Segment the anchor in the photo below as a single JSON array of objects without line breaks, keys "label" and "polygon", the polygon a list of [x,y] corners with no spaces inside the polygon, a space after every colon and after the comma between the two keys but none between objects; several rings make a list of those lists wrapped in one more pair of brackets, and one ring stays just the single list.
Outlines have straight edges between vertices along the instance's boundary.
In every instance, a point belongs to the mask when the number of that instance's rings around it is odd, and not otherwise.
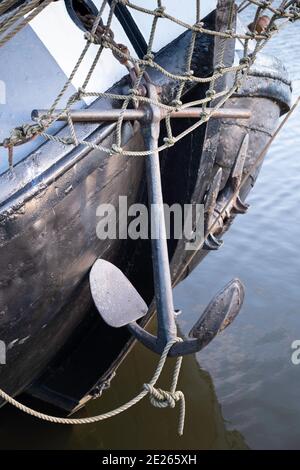
[{"label": "anchor", "polygon": [[[147,109],[141,120],[141,127],[146,149],[152,153],[145,157],[148,193],[148,200],[152,207],[154,216],[152,222],[157,237],[151,237],[152,260],[154,280],[155,304],[157,315],[157,337],[144,330],[137,322],[149,312],[147,305],[134,287],[120,269],[111,263],[99,258],[94,264],[90,272],[90,286],[93,299],[98,310],[105,322],[114,327],[121,327],[126,325],[135,338],[155,353],[162,354],[167,344],[174,339],[175,343],[169,351],[169,356],[181,356],[197,352],[210,343],[213,338],[231,324],[239,312],[244,301],[244,287],[239,279],[233,279],[211,301],[189,334],[190,338],[181,342],[175,342],[177,335],[176,331],[175,314],[167,244],[160,169],[159,154],[157,150],[160,130],[160,124],[163,114],[158,106],[154,105],[158,98],[156,86],[146,79],[146,87],[151,103],[147,105]],[[220,170],[216,175],[207,199],[207,212],[209,220],[213,215],[213,210],[216,205],[222,174]]]}]

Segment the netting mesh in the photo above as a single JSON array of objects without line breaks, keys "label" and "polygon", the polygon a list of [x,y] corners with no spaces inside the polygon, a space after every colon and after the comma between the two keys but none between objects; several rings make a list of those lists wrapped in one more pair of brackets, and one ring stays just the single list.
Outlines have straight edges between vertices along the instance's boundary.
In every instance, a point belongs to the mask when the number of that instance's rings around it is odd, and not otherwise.
[{"label": "netting mesh", "polygon": [[[163,4],[163,0],[153,0],[154,9],[149,9],[128,0],[104,0],[97,15],[87,15],[83,20],[87,31],[83,33],[85,38],[85,44],[71,73],[49,110],[34,123],[24,124],[12,130],[11,135],[1,143],[8,149],[11,162],[13,147],[40,135],[59,144],[74,146],[82,145],[108,153],[133,156],[145,156],[150,153],[142,148],[131,151],[122,148],[122,129],[125,111],[129,108],[138,108],[149,102],[165,110],[166,137],[157,150],[161,151],[171,146],[210,119],[210,107],[214,106],[215,110],[222,107],[231,96],[240,88],[257,56],[266,44],[287,23],[292,23],[300,18],[300,0],[269,1],[247,0],[237,2],[230,0],[218,0],[217,10],[223,9],[225,17],[222,28],[215,30],[206,29],[201,19],[201,0],[190,0],[186,7],[194,10],[194,24],[188,24],[180,18],[172,16]],[[116,125],[113,144],[109,148],[78,138],[71,113],[72,107],[85,97],[94,98],[108,98],[119,102],[120,113]],[[190,31],[190,42],[186,52],[185,69],[182,74],[173,74],[156,62],[153,47],[160,20],[180,25],[183,31]],[[131,10],[144,14],[151,18],[152,24],[146,54],[141,58],[137,58],[130,54],[129,49],[126,45],[118,43],[112,30],[112,22],[118,3]],[[122,64],[130,74],[131,85],[126,94],[102,93],[88,91],[88,85],[104,49],[110,50],[112,58]],[[15,7],[16,1],[4,0],[0,5],[0,27],[0,47],[5,44],[49,4],[51,0],[38,1],[32,0]],[[142,86],[147,70],[155,69],[178,84],[175,97],[170,103],[164,103],[159,99],[153,101],[142,92]],[[215,36],[215,56],[213,72],[208,76],[196,76],[191,68],[196,39],[198,34]],[[64,108],[59,108],[59,104],[65,96],[91,45],[97,45],[94,60],[81,86],[68,100]],[[189,127],[179,134],[175,136],[172,128],[171,113],[189,107],[202,107],[199,118]],[[224,54],[226,42],[233,39],[241,41],[243,52],[238,64],[225,67]],[[207,88],[205,97],[184,104],[182,98],[187,83],[206,84]],[[48,134],[48,129],[62,114],[66,115],[69,131],[69,138]],[[251,21],[243,33],[237,32],[236,25],[236,15],[249,9],[248,19],[251,15]],[[232,77],[230,87],[218,87],[218,81],[228,74]]]}]

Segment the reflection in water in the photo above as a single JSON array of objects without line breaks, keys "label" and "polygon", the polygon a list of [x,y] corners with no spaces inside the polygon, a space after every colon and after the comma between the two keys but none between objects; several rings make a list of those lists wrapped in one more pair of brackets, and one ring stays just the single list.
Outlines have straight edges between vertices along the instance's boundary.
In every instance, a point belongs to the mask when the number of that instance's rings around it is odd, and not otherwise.
[{"label": "reflection in water", "polygon": [[[178,389],[185,390],[187,405],[186,426],[184,436],[177,437],[178,409],[156,409],[149,403],[147,398],[135,407],[119,416],[94,425],[73,426],[73,427],[43,423],[27,416],[7,406],[1,411],[0,430],[0,448],[9,449],[118,449],[246,449],[247,445],[239,431],[227,430],[210,375],[206,372],[200,369],[194,357],[185,357]],[[150,379],[157,364],[157,356],[146,350],[143,346],[137,345],[121,366],[109,390],[105,392],[101,398],[91,403],[77,415],[81,416],[98,414],[118,406],[134,396],[145,381]],[[161,386],[168,388],[169,380],[173,371],[174,361],[170,359],[160,382]]]}]

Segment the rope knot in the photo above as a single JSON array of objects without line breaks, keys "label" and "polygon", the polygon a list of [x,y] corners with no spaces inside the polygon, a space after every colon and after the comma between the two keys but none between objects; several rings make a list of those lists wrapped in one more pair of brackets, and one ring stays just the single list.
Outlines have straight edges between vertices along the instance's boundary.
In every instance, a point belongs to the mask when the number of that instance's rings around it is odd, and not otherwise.
[{"label": "rope knot", "polygon": [[204,22],[198,22],[194,24],[194,28],[200,32],[204,31],[203,30],[204,24]]},{"label": "rope knot", "polygon": [[222,64],[220,64],[215,67],[215,72],[220,75],[223,75],[223,71],[224,65]]},{"label": "rope knot", "polygon": [[225,35],[226,34],[231,37],[233,37],[235,33],[235,30],[233,29],[228,29],[225,31]]},{"label": "rope knot", "polygon": [[174,145],[175,145],[176,141],[174,137],[165,137],[163,140],[168,147],[170,147]]},{"label": "rope knot", "polygon": [[150,402],[154,407],[161,408],[165,408],[169,407],[171,408],[175,408],[177,402],[183,399],[183,392],[179,391],[172,392],[163,390],[159,388],[156,388],[150,384],[144,384],[144,388],[149,394],[149,398]]},{"label": "rope knot", "polygon": [[84,34],[84,38],[85,38],[87,42],[95,44],[99,44],[99,41],[97,35],[96,35],[89,31],[86,31]]},{"label": "rope knot", "polygon": [[251,60],[250,55],[246,57],[242,57],[239,62],[240,65],[248,67],[251,65]]},{"label": "rope knot", "polygon": [[145,54],[143,58],[143,60],[147,61],[151,66],[152,62],[153,64],[154,54],[150,52],[146,54]]},{"label": "rope knot", "polygon": [[269,0],[261,0],[261,6],[262,8],[266,8],[270,6],[271,5],[271,1]]},{"label": "rope knot", "polygon": [[41,132],[42,132],[48,128],[51,124],[52,123],[52,119],[51,114],[47,113],[49,114],[43,114],[38,120],[37,124],[39,125],[40,131]]},{"label": "rope knot", "polygon": [[174,106],[176,111],[180,109],[183,103],[182,102],[180,99],[174,99],[173,101],[172,99],[171,105]]},{"label": "rope knot", "polygon": [[76,143],[72,137],[67,137],[63,139],[61,139],[61,143],[65,144],[66,145],[76,145]]},{"label": "rope knot", "polygon": [[247,31],[246,34],[247,37],[248,35],[249,39],[253,39],[253,41],[256,37],[256,35],[255,31]]},{"label": "rope knot", "polygon": [[207,98],[211,98],[211,99],[216,95],[216,91],[214,90],[207,90],[205,94]]},{"label": "rope knot", "polygon": [[114,154],[122,154],[123,150],[121,146],[120,148],[117,144],[112,144],[111,149],[111,153]]},{"label": "rope knot", "polygon": [[164,13],[166,8],[165,6],[161,6],[159,7],[154,10],[155,16],[160,17],[164,17]]},{"label": "rope knot", "polygon": [[73,97],[77,100],[75,101],[80,100],[85,96],[86,93],[86,90],[82,87],[78,87],[77,92],[77,93],[73,94],[77,96],[75,98],[75,96]]},{"label": "rope knot", "polygon": [[188,79],[186,80],[193,82],[194,80],[193,75],[194,77],[194,70],[191,70],[184,72],[184,76]]},{"label": "rope knot", "polygon": [[46,123],[39,122],[35,124],[25,124],[21,126],[15,128],[11,131],[10,136],[3,141],[2,145],[7,148],[20,145],[26,143],[32,139],[45,130]]},{"label": "rope knot", "polygon": [[298,1],[296,6],[290,6],[288,13],[293,16],[289,18],[289,21],[292,22],[296,21],[300,16],[300,4]]}]

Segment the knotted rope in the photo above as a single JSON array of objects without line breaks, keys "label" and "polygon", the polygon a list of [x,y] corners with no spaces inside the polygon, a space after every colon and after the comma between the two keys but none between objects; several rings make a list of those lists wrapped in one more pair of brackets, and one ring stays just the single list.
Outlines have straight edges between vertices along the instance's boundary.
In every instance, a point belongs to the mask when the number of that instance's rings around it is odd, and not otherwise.
[{"label": "knotted rope", "polygon": [[[149,399],[151,404],[155,407],[160,408],[175,408],[177,402],[179,402],[180,408],[178,429],[178,433],[181,437],[183,434],[185,418],[185,397],[183,391],[176,390],[179,376],[182,364],[182,357],[178,357],[176,361],[171,387],[169,392],[155,387],[156,381],[144,384],[144,390],[146,390],[149,395]],[[169,343],[173,345],[176,341],[182,341],[181,337],[176,339]]]},{"label": "knotted rope", "polygon": [[21,411],[27,414],[42,420],[58,424],[72,425],[79,424],[89,424],[99,422],[115,416],[127,410],[135,405],[142,400],[145,396],[150,395],[150,401],[152,405],[161,408],[169,406],[174,409],[176,402],[180,401],[180,408],[178,430],[179,436],[183,435],[185,416],[185,401],[183,392],[176,390],[177,384],[182,363],[182,357],[177,358],[170,391],[165,391],[155,387],[165,365],[168,354],[172,346],[177,342],[183,340],[180,338],[175,338],[168,342],[159,360],[157,367],[153,376],[149,383],[144,385],[143,390],[135,397],[126,403],[115,409],[102,414],[86,418],[63,418],[42,413],[27,406],[18,401],[0,388],[0,397]]}]

